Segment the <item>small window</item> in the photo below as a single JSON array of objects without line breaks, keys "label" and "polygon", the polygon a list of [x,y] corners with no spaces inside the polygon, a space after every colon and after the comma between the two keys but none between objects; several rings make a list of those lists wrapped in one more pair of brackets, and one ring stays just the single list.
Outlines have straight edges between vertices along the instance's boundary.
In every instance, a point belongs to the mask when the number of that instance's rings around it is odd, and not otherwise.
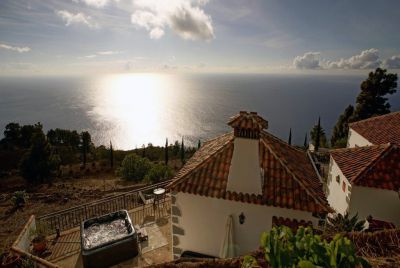
[{"label": "small window", "polygon": [[342,187],[343,192],[346,192],[346,184],[343,180]]},{"label": "small window", "polygon": [[337,183],[341,184],[340,183],[340,176],[338,175],[337,174],[336,179]]}]

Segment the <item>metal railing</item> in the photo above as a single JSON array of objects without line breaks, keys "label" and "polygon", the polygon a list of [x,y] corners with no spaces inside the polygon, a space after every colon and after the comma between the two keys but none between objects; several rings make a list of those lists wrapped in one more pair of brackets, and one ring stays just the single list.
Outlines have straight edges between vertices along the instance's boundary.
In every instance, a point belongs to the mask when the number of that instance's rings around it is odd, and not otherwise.
[{"label": "metal railing", "polygon": [[123,209],[130,210],[144,206],[139,194],[139,192],[145,193],[152,193],[154,189],[164,187],[172,181],[169,180],[140,188],[114,196],[102,199],[63,210],[37,217],[37,221],[45,227],[49,234],[55,234],[57,229],[61,231],[73,228],[79,226],[82,221],[95,217],[96,217],[115,211]]}]

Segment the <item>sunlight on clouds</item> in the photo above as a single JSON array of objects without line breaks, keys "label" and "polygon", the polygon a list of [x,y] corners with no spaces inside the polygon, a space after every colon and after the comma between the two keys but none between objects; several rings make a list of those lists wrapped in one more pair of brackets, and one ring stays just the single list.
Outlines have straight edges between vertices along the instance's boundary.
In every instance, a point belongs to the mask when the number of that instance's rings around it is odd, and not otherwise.
[{"label": "sunlight on clouds", "polygon": [[135,11],[131,17],[131,21],[136,27],[146,29],[149,33],[150,38],[155,39],[161,38],[164,34],[167,27],[171,29],[177,35],[184,39],[193,40],[210,40],[214,38],[214,29],[213,29],[211,17],[205,13],[201,6],[206,4],[209,1],[170,0],[172,1],[157,0],[153,1],[139,0],[134,0]]}]

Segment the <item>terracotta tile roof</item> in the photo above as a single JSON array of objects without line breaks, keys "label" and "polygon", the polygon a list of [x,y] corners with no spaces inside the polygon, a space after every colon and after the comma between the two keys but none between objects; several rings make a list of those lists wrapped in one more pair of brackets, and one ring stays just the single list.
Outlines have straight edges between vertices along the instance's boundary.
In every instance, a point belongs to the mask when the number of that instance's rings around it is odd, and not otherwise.
[{"label": "terracotta tile roof", "polygon": [[260,168],[263,168],[264,172],[263,194],[259,195],[225,190],[227,186],[230,165],[234,149],[233,134],[231,133],[223,135],[206,143],[201,147],[176,176],[174,180],[169,186],[173,190],[194,194],[243,202],[287,208],[322,213],[332,211],[327,202],[318,178],[307,155],[304,151],[295,148],[267,133],[262,131],[260,142]]},{"label": "terracotta tile roof", "polygon": [[400,186],[400,150],[396,145],[390,144],[386,144],[382,145],[366,146],[360,147],[331,150],[331,155],[346,178],[355,185],[393,190],[397,191]]},{"label": "terracotta tile roof", "polygon": [[272,222],[272,226],[275,227],[281,226],[285,226],[289,227],[292,231],[296,232],[297,230],[300,226],[307,227],[313,227],[313,225],[311,221],[307,221],[303,220],[298,221],[297,219],[292,219],[274,216],[273,215]]},{"label": "terracotta tile roof", "polygon": [[350,128],[351,128],[364,137],[373,144],[377,145],[380,144],[392,143],[395,144],[400,145],[400,111],[395,112],[380,116],[374,117],[364,120],[348,124]]},{"label": "terracotta tile roof", "polygon": [[252,112],[240,111],[240,113],[230,118],[230,119],[227,124],[234,128],[251,129],[261,130],[264,129],[268,128],[268,122],[260,116],[255,112]]}]

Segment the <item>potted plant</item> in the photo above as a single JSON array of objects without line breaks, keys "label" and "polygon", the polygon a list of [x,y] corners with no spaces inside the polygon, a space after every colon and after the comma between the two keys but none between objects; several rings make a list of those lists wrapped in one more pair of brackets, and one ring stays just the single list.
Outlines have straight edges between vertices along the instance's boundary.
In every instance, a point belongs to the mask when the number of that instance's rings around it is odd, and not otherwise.
[{"label": "potted plant", "polygon": [[5,268],[9,268],[18,267],[18,264],[19,266],[21,260],[20,256],[16,255],[12,255],[11,253],[3,253],[2,256],[1,261],[1,265],[0,267]]},{"label": "potted plant", "polygon": [[40,255],[41,254],[47,249],[47,242],[46,238],[47,232],[47,226],[43,223],[38,223],[35,230],[31,232],[31,236],[34,238],[31,240],[32,246],[32,251],[35,253]]}]

